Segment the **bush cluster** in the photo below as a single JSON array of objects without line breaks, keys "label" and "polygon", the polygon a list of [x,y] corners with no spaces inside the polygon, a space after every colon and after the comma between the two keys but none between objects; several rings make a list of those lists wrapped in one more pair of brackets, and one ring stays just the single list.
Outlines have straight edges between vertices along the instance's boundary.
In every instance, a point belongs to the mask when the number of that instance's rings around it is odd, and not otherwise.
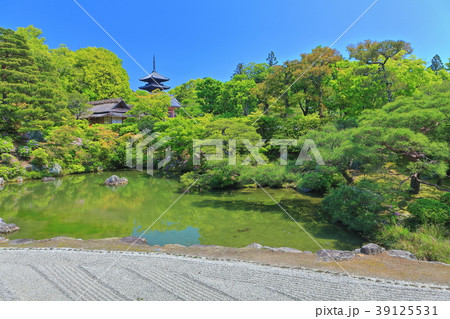
[{"label": "bush cluster", "polygon": [[378,223],[381,219],[380,213],[383,211],[382,198],[377,194],[369,190],[363,189],[353,186],[345,185],[333,190],[323,199],[321,208],[324,213],[331,217],[332,222],[339,222],[351,230],[362,232],[363,234],[370,235],[377,227]]},{"label": "bush cluster", "polygon": [[450,221],[450,207],[444,203],[436,200],[430,199],[418,199],[413,202],[409,204],[407,209],[414,217],[417,222],[421,224],[428,224],[426,223],[435,224],[448,224]]}]

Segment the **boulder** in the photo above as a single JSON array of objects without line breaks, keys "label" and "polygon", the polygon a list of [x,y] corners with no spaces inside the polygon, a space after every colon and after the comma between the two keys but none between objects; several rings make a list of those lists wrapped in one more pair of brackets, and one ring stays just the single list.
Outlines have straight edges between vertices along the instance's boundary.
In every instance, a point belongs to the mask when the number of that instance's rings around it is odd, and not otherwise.
[{"label": "boulder", "polygon": [[323,249],[316,252],[316,255],[320,258],[325,261],[330,261],[334,259],[334,260],[338,261],[347,260],[351,259],[355,257],[355,253],[352,251],[331,250],[329,249]]},{"label": "boulder", "polygon": [[3,219],[0,218],[0,234],[3,233],[11,233],[20,230],[20,229],[17,225],[12,223],[10,224],[5,223]]},{"label": "boulder", "polygon": [[9,241],[9,240],[5,238],[0,236],[0,243]]},{"label": "boulder", "polygon": [[296,253],[300,253],[303,251],[294,248],[286,247],[278,247],[280,248],[275,247],[263,246],[263,248],[273,251],[278,252]]},{"label": "boulder", "polygon": [[36,165],[30,164],[29,164],[25,166],[26,171],[30,171],[28,172],[35,171],[41,171],[42,169],[42,167]]},{"label": "boulder", "polygon": [[360,251],[362,254],[373,255],[380,254],[386,250],[382,247],[378,245],[373,243],[369,243],[361,247]]},{"label": "boulder", "polygon": [[416,256],[412,253],[408,251],[400,250],[388,250],[387,252],[390,256],[403,258],[413,260],[417,260]]},{"label": "boulder", "polygon": [[4,178],[1,178],[0,176],[0,185],[3,185],[5,182]]},{"label": "boulder", "polygon": [[62,169],[61,165],[57,164],[58,163],[54,163],[48,168],[48,172],[52,174],[60,174],[62,173]]},{"label": "boulder", "polygon": [[20,184],[23,183],[23,178],[21,177],[17,177],[15,180],[15,182],[20,183]]},{"label": "boulder", "polygon": [[124,185],[128,183],[128,180],[125,178],[121,178],[115,175],[113,175],[111,176],[105,180],[104,185],[113,186]]},{"label": "boulder", "polygon": [[45,177],[41,180],[44,182],[49,182],[57,180],[53,177]]},{"label": "boulder", "polygon": [[126,237],[120,238],[120,241],[128,244],[135,245],[148,245],[147,241],[145,239],[133,236],[130,236]]},{"label": "boulder", "polygon": [[247,245],[246,248],[253,248],[260,249],[264,247],[258,243],[254,243]]}]

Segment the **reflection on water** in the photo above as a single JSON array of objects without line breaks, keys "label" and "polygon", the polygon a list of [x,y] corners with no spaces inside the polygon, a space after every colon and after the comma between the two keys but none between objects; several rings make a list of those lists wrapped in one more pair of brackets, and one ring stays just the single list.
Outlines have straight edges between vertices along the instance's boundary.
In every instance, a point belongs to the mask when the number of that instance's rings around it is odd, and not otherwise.
[{"label": "reflection on water", "polygon": [[[156,245],[163,246],[167,244],[172,244],[177,243],[185,246],[189,246],[193,245],[200,244],[200,236],[199,230],[190,226],[182,230],[171,230],[163,231],[153,230],[149,230],[143,234],[145,229],[140,226],[133,229],[132,236],[140,237],[143,233],[142,239],[143,238],[151,245]],[[143,229],[140,231],[141,227]]]},{"label": "reflection on water", "polygon": [[[21,229],[18,233],[11,235],[10,239],[27,238],[40,239],[61,236],[89,239],[112,237],[138,236],[156,220],[180,195],[179,184],[176,180],[152,177],[136,171],[121,171],[114,174],[128,178],[130,184],[120,187],[107,187],[102,185],[103,181],[112,174],[107,172],[91,174],[73,175],[60,178],[55,182],[45,183],[38,181],[25,182],[21,185],[8,183],[0,193],[0,215],[5,221],[18,224]],[[275,247],[287,246],[304,250],[318,251],[317,245],[260,189],[252,189],[219,191],[200,194],[186,194],[158,220],[144,236],[150,244],[162,245],[172,243],[187,245],[197,244],[242,247],[254,242]],[[297,193],[291,189],[267,190],[320,244],[329,249],[352,249],[360,246],[362,240],[357,236],[327,222],[317,213],[321,198]]]}]

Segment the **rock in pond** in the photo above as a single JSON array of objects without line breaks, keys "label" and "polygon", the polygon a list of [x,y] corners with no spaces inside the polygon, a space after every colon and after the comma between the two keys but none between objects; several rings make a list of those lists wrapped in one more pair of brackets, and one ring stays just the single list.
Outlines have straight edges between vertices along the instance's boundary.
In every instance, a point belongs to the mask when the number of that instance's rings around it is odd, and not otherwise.
[{"label": "rock in pond", "polygon": [[10,224],[5,223],[3,219],[0,218],[0,234],[3,233],[11,233],[20,230],[20,229],[17,225],[12,223]]},{"label": "rock in pond", "polygon": [[320,258],[325,261],[330,261],[334,259],[334,260],[338,261],[347,260],[351,259],[355,257],[355,253],[352,251],[333,250],[327,249],[323,249],[316,252],[316,255]]},{"label": "rock in pond", "polygon": [[113,186],[124,185],[128,183],[128,180],[125,178],[121,178],[115,175],[112,175],[112,176],[106,179],[104,183],[104,185]]},{"label": "rock in pond", "polygon": [[9,241],[9,240],[5,238],[0,236],[0,243]]},{"label": "rock in pond", "polygon": [[23,182],[23,178],[21,177],[17,177],[15,180],[16,183],[22,184]]},{"label": "rock in pond", "polygon": [[412,253],[408,251],[400,250],[388,250],[387,252],[390,256],[403,258],[413,260],[417,260],[416,256]]},{"label": "rock in pond", "polygon": [[57,180],[53,177],[45,177],[41,180],[44,182],[49,182]]},{"label": "rock in pond", "polygon": [[0,177],[0,185],[3,185],[5,183],[4,179]]},{"label": "rock in pond", "polygon": [[373,243],[369,243],[361,247],[360,251],[362,254],[373,255],[380,254],[386,250],[382,247],[378,245]]}]

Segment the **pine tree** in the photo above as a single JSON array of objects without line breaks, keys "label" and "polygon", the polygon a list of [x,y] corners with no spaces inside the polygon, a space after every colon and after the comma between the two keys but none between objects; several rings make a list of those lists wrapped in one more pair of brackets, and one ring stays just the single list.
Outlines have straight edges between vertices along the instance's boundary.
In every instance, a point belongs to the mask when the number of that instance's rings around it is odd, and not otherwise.
[{"label": "pine tree", "polygon": [[33,84],[37,82],[37,67],[35,66],[33,57],[31,56],[29,48],[24,37],[9,29],[0,28],[0,120],[0,132],[5,133],[10,133],[15,132],[20,125],[21,119],[18,111],[30,102],[33,91]]},{"label": "pine tree", "polygon": [[266,60],[269,65],[270,66],[277,65],[278,63],[277,58],[276,58],[274,53],[272,50],[268,55],[267,59]]},{"label": "pine tree", "polygon": [[243,67],[244,67],[243,63],[238,63],[232,77],[236,75],[240,75],[243,74]]},{"label": "pine tree", "polygon": [[36,75],[37,81],[32,90],[32,98],[27,106],[18,110],[18,113],[23,120],[19,132],[39,131],[43,131],[56,125],[60,125],[74,119],[67,108],[67,93],[64,91],[61,79],[58,75],[55,65],[54,57],[50,53],[47,45],[45,45],[45,38],[41,38],[42,31],[32,26],[25,28],[19,28],[16,33],[24,37],[30,49],[30,54],[34,60],[35,65],[38,71]]},{"label": "pine tree", "polygon": [[439,55],[437,53],[432,59],[431,65],[428,67],[432,70],[433,70],[437,75],[440,70],[444,69],[444,65]]}]

